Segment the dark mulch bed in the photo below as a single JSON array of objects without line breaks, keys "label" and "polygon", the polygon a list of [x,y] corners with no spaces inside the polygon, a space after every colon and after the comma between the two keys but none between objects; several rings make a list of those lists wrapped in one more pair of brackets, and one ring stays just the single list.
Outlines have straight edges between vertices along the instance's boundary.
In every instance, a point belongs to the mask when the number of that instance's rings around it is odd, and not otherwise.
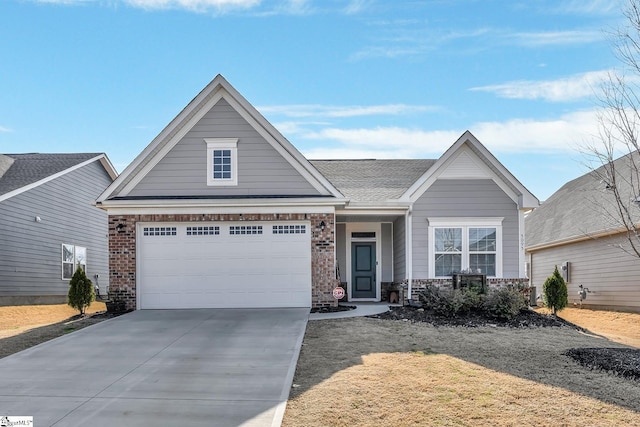
[{"label": "dark mulch bed", "polygon": [[[488,326],[517,328],[536,327],[569,327],[584,332],[589,331],[555,316],[538,313],[532,310],[523,310],[511,320],[505,320],[485,317],[480,313],[473,313],[462,316],[452,317],[439,316],[428,310],[409,306],[403,307],[391,307],[390,311],[369,317],[382,319],[429,323],[435,326],[475,327]],[[640,349],[626,348],[574,348],[568,350],[563,354],[574,359],[578,363],[590,369],[599,369],[627,379],[640,380]]]},{"label": "dark mulch bed", "polygon": [[391,307],[390,311],[377,315],[369,317],[391,320],[402,320],[414,322],[422,322],[431,324],[435,326],[457,326],[468,327],[495,326],[516,328],[529,327],[570,327],[582,330],[583,329],[560,318],[550,315],[541,314],[531,310],[523,310],[513,318],[509,320],[488,317],[479,313],[471,313],[454,317],[446,317],[438,315],[428,310],[407,306],[402,307]]},{"label": "dark mulch bed", "polygon": [[572,358],[580,364],[591,369],[596,369],[605,371],[629,379],[640,380],[640,350],[631,348],[573,348],[568,350],[563,354]]},{"label": "dark mulch bed", "polygon": [[310,312],[313,313],[329,313],[347,311],[357,308],[355,306],[351,306],[339,305],[340,306],[332,307],[316,307],[311,309]]}]

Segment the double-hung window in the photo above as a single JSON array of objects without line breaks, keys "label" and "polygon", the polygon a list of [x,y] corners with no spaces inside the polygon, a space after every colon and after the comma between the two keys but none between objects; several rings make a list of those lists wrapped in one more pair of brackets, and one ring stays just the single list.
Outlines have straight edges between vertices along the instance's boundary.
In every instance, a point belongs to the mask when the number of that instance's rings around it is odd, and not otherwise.
[{"label": "double-hung window", "polygon": [[86,273],[87,249],[84,247],[67,244],[62,244],[62,280],[70,280],[79,265]]},{"label": "double-hung window", "polygon": [[231,138],[206,138],[205,142],[207,146],[207,185],[212,186],[233,186],[237,185],[237,139]]},{"label": "double-hung window", "polygon": [[502,218],[429,218],[429,274],[431,278],[449,277],[453,274],[463,271],[484,274],[491,277],[502,277]]}]

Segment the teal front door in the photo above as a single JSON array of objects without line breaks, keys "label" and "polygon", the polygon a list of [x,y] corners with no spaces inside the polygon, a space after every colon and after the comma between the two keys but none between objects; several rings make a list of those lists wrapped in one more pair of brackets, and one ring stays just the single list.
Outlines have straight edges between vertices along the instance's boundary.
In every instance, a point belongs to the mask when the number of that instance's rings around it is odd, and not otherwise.
[{"label": "teal front door", "polygon": [[376,275],[376,246],[375,242],[352,242],[352,265],[351,298],[377,298]]}]

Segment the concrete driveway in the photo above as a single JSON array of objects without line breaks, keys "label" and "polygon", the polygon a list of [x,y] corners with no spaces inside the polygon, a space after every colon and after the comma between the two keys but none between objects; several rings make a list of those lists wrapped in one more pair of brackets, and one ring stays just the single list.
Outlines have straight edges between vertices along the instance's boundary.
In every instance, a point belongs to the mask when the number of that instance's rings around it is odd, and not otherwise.
[{"label": "concrete driveway", "polygon": [[137,311],[81,330],[0,360],[0,416],[33,416],[36,427],[53,426],[266,426],[279,425],[283,415],[310,310],[302,309],[213,309]]}]

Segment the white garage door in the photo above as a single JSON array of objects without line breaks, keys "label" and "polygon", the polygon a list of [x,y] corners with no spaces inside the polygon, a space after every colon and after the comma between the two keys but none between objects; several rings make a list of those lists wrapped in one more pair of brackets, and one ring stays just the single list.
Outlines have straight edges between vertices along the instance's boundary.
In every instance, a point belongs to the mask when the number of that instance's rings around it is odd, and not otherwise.
[{"label": "white garage door", "polygon": [[210,223],[156,223],[140,224],[138,230],[138,296],[140,309],[191,308],[260,307],[309,307],[311,303],[311,230],[308,222],[285,223],[267,222],[245,222],[239,223],[214,222]]}]

